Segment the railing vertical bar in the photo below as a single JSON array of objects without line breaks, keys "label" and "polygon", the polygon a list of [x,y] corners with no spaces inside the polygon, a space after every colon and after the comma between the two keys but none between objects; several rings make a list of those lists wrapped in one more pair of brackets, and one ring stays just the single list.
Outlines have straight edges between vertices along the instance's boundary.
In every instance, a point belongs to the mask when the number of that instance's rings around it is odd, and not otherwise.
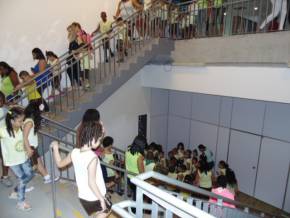
[{"label": "railing vertical bar", "polygon": [[51,184],[52,194],[52,198],[53,214],[54,218],[57,218],[57,208],[56,203],[57,205],[56,198],[56,191],[55,178],[55,174],[54,159],[52,151],[53,150],[49,148],[50,160],[51,172],[52,180]]}]

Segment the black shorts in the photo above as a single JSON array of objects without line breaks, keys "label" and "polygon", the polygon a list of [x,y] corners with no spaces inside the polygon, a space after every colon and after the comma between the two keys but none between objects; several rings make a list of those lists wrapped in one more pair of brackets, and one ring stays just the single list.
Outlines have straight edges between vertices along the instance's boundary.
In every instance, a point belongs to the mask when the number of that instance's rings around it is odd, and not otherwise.
[{"label": "black shorts", "polygon": [[31,147],[32,151],[33,149],[33,154],[31,158],[30,159],[32,163],[32,165],[37,165],[38,161],[37,160],[40,156],[39,157],[38,149],[34,147]]},{"label": "black shorts", "polygon": [[95,201],[87,201],[79,198],[80,202],[84,209],[87,213],[90,216],[94,214],[94,213],[101,212],[103,209],[102,208],[99,200]]}]

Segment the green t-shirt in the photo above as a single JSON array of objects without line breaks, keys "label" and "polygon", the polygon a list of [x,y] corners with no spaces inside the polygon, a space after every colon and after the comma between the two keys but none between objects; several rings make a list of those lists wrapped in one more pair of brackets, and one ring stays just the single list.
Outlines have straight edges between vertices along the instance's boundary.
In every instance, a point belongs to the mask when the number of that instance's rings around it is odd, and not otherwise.
[{"label": "green t-shirt", "polygon": [[199,0],[197,1],[198,9],[204,9],[208,8],[208,0]]},{"label": "green t-shirt", "polygon": [[4,164],[6,166],[13,166],[21,164],[25,162],[28,158],[24,149],[23,133],[21,129],[20,129],[16,132],[14,132],[15,136],[15,137],[9,135],[7,131],[6,126],[4,126],[0,128],[0,135],[1,147]]},{"label": "green t-shirt", "polygon": [[6,97],[12,94],[13,94],[14,87],[11,80],[9,76],[5,76],[7,77],[2,78],[1,85],[1,90]]},{"label": "green t-shirt", "polygon": [[[134,155],[129,151],[128,150],[125,154],[125,160],[126,170],[129,172],[131,172],[135,174],[139,174],[138,163],[138,158],[142,155],[139,153],[135,153]],[[132,175],[128,175],[129,178],[135,177]]]}]

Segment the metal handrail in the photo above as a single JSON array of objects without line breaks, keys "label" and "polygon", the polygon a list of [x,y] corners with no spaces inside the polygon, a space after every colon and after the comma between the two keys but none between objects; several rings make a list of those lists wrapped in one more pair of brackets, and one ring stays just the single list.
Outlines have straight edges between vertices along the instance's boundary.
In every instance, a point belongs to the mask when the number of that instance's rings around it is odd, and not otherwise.
[{"label": "metal handrail", "polygon": [[[33,81],[38,77],[42,76],[49,71],[54,70],[52,69],[58,65],[66,65],[66,61],[67,57],[71,56],[73,54],[69,54],[69,51],[68,51],[61,55],[59,59],[60,59],[59,63],[52,65],[48,68],[43,71],[36,74],[28,81],[21,84],[23,88],[26,84],[30,84]],[[99,45],[92,49],[95,50],[101,47],[103,43],[102,44],[102,40],[107,34],[108,33],[102,33],[100,34],[99,34],[95,37],[93,39],[90,43],[86,43],[77,50],[80,51],[91,45],[95,45],[97,41],[98,42],[101,42],[101,43],[98,43]],[[50,76],[52,77],[47,81],[42,82],[36,87],[38,88],[52,81],[55,77],[59,76],[62,72],[65,72],[65,70],[61,70],[58,74]],[[124,22],[128,22],[133,18],[140,14],[140,11],[137,11],[132,14],[126,19],[125,18]],[[10,100],[10,102],[14,101],[16,99],[17,102],[28,96],[22,96],[22,98],[17,99],[19,95],[14,95]],[[109,40],[111,39],[120,33],[118,32],[114,33],[116,34],[110,35]],[[73,63],[70,64],[66,69],[70,68],[73,64],[78,61],[78,60]],[[151,3],[147,5],[149,5],[153,8],[154,3]],[[112,26],[111,31],[113,31],[114,30],[116,26]],[[115,20],[112,24],[117,24]],[[45,76],[48,77],[49,75]],[[89,52],[90,51],[86,52],[89,53]]]},{"label": "metal handrail", "polygon": [[[67,130],[68,133],[73,133],[71,134],[77,135],[77,130],[66,126],[61,123],[51,119],[45,116],[42,116],[43,119],[48,122],[51,123],[57,127],[60,127],[66,130]],[[124,154],[125,152],[125,151],[121,149],[114,146],[113,145],[112,149],[120,153]],[[73,148],[75,145],[71,143],[66,143],[72,146]],[[43,130],[42,133],[44,133]]]},{"label": "metal handrail", "polygon": [[[210,218],[214,218],[215,217],[210,214],[205,212],[187,203],[182,200],[177,198],[166,192],[146,182],[142,179],[145,175],[149,178],[153,178],[154,172],[152,171],[137,176],[132,178],[131,182],[135,184],[137,188],[137,200],[136,202],[139,207],[137,207],[136,214],[137,217],[142,217],[143,211],[142,205],[143,201],[143,195],[139,196],[143,193],[153,200],[154,201],[164,207],[165,205],[169,206],[170,209],[177,211],[177,215],[182,217],[186,217],[190,218],[191,217]],[[139,189],[143,191],[140,193],[138,189]],[[165,208],[168,209],[168,207]]]},{"label": "metal handrail", "polygon": [[246,211],[249,210],[254,212],[257,211],[261,214],[265,214],[270,216],[272,217],[275,215],[268,213],[266,213],[250,205],[233,200],[230,199],[216,194],[205,190],[198,187],[193,186],[171,178],[156,172],[150,172],[141,174],[134,178],[144,181],[152,178],[158,180],[162,181],[168,184],[178,187],[178,188],[187,190],[193,193],[195,193],[203,195],[210,198],[220,199],[225,202],[232,204],[238,207],[245,208]]}]

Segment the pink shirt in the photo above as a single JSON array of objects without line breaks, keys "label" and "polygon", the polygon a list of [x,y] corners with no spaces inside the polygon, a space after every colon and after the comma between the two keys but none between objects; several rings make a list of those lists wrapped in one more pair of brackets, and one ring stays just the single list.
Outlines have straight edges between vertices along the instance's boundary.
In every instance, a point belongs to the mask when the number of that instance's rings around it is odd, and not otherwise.
[{"label": "pink shirt", "polygon": [[[220,188],[212,189],[212,193],[216,194],[229,199],[234,200],[234,196],[235,197],[233,193],[228,190],[229,189],[218,187]],[[228,203],[223,201],[223,206],[232,207],[230,208],[235,208],[235,205]],[[216,203],[217,203],[217,199],[213,198],[212,197],[209,201],[209,202]]]}]

